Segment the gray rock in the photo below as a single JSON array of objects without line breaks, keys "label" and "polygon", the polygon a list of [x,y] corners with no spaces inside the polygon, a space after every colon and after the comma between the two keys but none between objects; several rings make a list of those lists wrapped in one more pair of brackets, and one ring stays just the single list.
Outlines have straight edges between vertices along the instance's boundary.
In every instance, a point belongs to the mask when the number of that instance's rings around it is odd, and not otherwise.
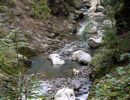
[{"label": "gray rock", "polygon": [[88,42],[89,46],[93,48],[97,48],[102,42],[102,37],[101,36],[99,37],[93,37],[89,38]]},{"label": "gray rock", "polygon": [[53,100],[75,100],[75,97],[74,90],[67,87],[65,88],[63,88],[59,90],[58,91],[55,96],[55,99]]},{"label": "gray rock", "polygon": [[53,65],[62,65],[66,62],[60,58],[59,54],[50,54],[48,58],[52,61]]},{"label": "gray rock", "polygon": [[77,62],[87,64],[90,62],[91,62],[92,58],[91,55],[81,50],[77,51],[76,50],[73,54],[71,59],[75,61],[79,61]]},{"label": "gray rock", "polygon": [[102,6],[98,6],[96,10],[98,12],[105,12],[105,8]]}]

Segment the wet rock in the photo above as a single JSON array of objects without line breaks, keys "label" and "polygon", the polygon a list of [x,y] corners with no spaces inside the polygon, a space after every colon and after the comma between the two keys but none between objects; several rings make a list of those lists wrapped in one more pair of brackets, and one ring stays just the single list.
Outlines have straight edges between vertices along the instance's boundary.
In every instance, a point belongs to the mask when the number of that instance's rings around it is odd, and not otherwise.
[{"label": "wet rock", "polygon": [[61,59],[59,55],[57,54],[50,54],[49,57],[50,60],[52,61],[53,65],[61,65],[65,64],[65,61]]},{"label": "wet rock", "polygon": [[102,6],[98,6],[96,10],[98,12],[105,12],[105,8]]},{"label": "wet rock", "polygon": [[96,7],[94,6],[95,7],[91,7],[88,12],[91,13],[96,11]]},{"label": "wet rock", "polygon": [[102,37],[93,37],[89,38],[88,42],[89,46],[93,48],[97,48],[102,42]]},{"label": "wet rock", "polygon": [[58,91],[55,96],[55,99],[53,100],[75,100],[75,97],[74,90],[67,87],[68,88],[63,88],[59,90]]},{"label": "wet rock", "polygon": [[79,89],[81,87],[82,83],[79,81],[81,80],[75,79],[73,80],[72,80],[71,84],[75,85],[74,86],[74,89]]},{"label": "wet rock", "polygon": [[90,62],[91,62],[92,57],[91,56],[91,55],[81,50],[77,51],[75,51],[72,56],[72,60],[77,61],[80,63],[87,64]]}]

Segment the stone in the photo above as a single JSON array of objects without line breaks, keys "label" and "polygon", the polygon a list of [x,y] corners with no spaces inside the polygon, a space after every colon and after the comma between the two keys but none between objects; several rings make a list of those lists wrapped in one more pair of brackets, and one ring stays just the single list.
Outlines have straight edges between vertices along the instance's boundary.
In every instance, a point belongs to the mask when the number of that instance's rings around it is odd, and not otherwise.
[{"label": "stone", "polygon": [[56,54],[50,54],[49,57],[50,60],[52,61],[53,65],[61,65],[65,64],[65,61],[60,58],[60,55]]},{"label": "stone", "polygon": [[102,24],[104,26],[102,27],[112,28],[113,27],[112,24],[113,24],[111,20],[104,20]]},{"label": "stone", "polygon": [[75,75],[77,75],[81,72],[80,71],[74,68],[73,69],[73,74]]},{"label": "stone", "polygon": [[91,37],[90,39],[89,37],[88,44],[89,46],[93,48],[97,48],[102,42],[102,37]]},{"label": "stone", "polygon": [[96,6],[92,7],[87,11],[90,13],[95,12],[96,11],[96,7],[94,7]]},{"label": "stone", "polygon": [[91,55],[81,50],[77,50],[79,51],[75,51],[73,54],[71,59],[75,61],[78,61],[79,63],[88,64],[90,61],[91,63],[92,58]]},{"label": "stone", "polygon": [[65,88],[63,88],[59,90],[58,91],[55,96],[54,100],[76,100],[75,97],[74,90],[67,87]]},{"label": "stone", "polygon": [[91,6],[93,7],[97,7],[95,6],[100,5],[100,0],[90,0]]},{"label": "stone", "polygon": [[105,12],[105,8],[102,6],[98,6],[96,9],[97,12]]},{"label": "stone", "polygon": [[102,12],[97,12],[95,13],[91,13],[90,12],[89,17],[97,22],[100,22],[106,19],[105,13],[104,15]]},{"label": "stone", "polygon": [[91,8],[90,7],[89,12],[95,12],[96,10],[97,5],[100,5],[100,0],[90,0]]}]

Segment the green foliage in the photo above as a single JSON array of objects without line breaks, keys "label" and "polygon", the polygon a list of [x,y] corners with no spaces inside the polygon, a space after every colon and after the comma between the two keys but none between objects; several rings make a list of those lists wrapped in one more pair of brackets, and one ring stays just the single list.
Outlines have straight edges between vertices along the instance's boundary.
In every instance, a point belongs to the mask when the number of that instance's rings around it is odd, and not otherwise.
[{"label": "green foliage", "polygon": [[94,84],[93,90],[91,91],[90,96],[91,96],[89,100],[128,100],[130,97],[129,93],[130,95],[129,83],[130,79],[129,75],[130,77],[130,69],[129,71],[130,65],[128,65],[124,67],[118,67],[115,69],[114,69],[112,73],[106,74],[107,75],[103,77],[99,80],[97,79]]},{"label": "green foliage", "polygon": [[102,48],[104,49],[99,50],[94,57],[91,63],[93,66],[100,67],[105,67],[109,66],[109,65],[111,62],[111,57],[112,59],[113,54],[112,50],[106,48]]},{"label": "green foliage", "polygon": [[101,48],[103,49],[99,49],[99,51],[97,51],[92,60],[91,65],[94,66],[93,71],[93,77],[96,78],[102,77],[104,75],[110,71],[110,65],[111,65],[113,61],[112,57],[113,59],[113,52],[114,54],[113,50],[105,48]]},{"label": "green foliage", "polygon": [[0,6],[14,6],[16,1],[17,0],[0,0]]},{"label": "green foliage", "polygon": [[102,5],[104,6],[108,17],[113,21],[116,11],[117,11],[122,8],[123,5],[122,0],[103,0]]},{"label": "green foliage", "polygon": [[91,65],[95,66],[94,67],[93,71],[95,79],[96,78],[101,77],[107,73],[109,71],[110,71],[111,68],[110,67],[114,61],[113,62],[113,58],[116,54],[117,48],[116,49],[117,45],[117,38],[115,34],[116,33],[115,29],[107,28],[105,28],[105,37],[104,35],[102,46],[96,51],[91,63]]},{"label": "green foliage", "polygon": [[116,33],[116,29],[112,28],[114,29],[109,28],[105,28],[105,34],[104,41],[104,45],[108,47],[108,48],[115,49],[117,45],[117,38]]},{"label": "green foliage", "polygon": [[36,1],[38,0],[32,0],[32,7],[31,11],[32,9],[32,14],[34,17],[47,19],[48,18],[50,17],[50,13],[51,11],[47,4],[47,1],[46,0],[42,0]]},{"label": "green foliage", "polygon": [[[20,33],[22,32],[18,29],[15,29],[10,32],[5,34],[4,36],[0,38],[0,82],[1,80],[0,87],[0,100],[18,100],[20,98],[22,99],[24,95],[25,97],[26,98],[34,98],[32,99],[39,98],[45,98],[44,95],[38,95],[37,93],[33,93],[34,90],[38,88],[39,84],[40,84],[37,78],[36,74],[32,75],[29,76],[24,74],[24,73],[26,69],[24,64],[20,62],[20,59],[18,55],[18,48],[21,47],[26,47],[27,45],[26,40]],[[2,32],[1,30],[2,34],[4,32],[1,28]]]},{"label": "green foliage", "polygon": [[[7,75],[7,78],[4,78],[0,77],[2,90],[0,94],[0,97],[5,98],[4,100],[9,100],[7,99],[13,100],[18,97],[17,89],[19,89],[18,84],[17,84],[20,74],[25,70],[23,65],[19,66],[21,65],[18,66],[19,63],[17,55],[17,51],[16,47],[17,48],[19,44],[18,43],[18,39],[16,35],[17,33],[18,35],[19,31],[18,29],[14,30],[10,31],[12,32],[7,33],[1,38],[0,39],[0,69],[2,76],[6,77]],[[14,38],[15,36],[15,40],[14,42]],[[6,75],[6,76],[4,75],[5,73]]]}]

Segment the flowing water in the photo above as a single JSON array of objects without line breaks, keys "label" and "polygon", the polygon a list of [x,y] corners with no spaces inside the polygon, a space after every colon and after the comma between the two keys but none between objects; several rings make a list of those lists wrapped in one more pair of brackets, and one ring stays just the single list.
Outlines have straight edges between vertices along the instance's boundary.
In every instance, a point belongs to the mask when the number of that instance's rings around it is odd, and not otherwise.
[{"label": "flowing water", "polygon": [[[84,66],[76,62],[70,61],[72,53],[77,50],[82,50],[86,52],[91,54],[93,57],[93,54],[94,50],[89,48],[89,47],[86,41],[82,41],[82,39],[81,39],[86,26],[88,25],[89,20],[88,18],[87,20],[88,16],[87,14],[86,17],[80,24],[81,27],[78,30],[77,34],[79,37],[81,36],[78,40],[74,40],[70,43],[66,43],[63,47],[53,52],[59,54],[66,63],[62,66],[53,66],[51,61],[46,58],[48,57],[39,56],[32,58],[32,66],[29,72],[28,72],[29,74],[40,73],[43,75],[43,80],[39,80],[38,84],[39,84],[37,88],[34,90],[32,91],[40,95],[41,94],[47,96],[47,98],[48,100],[52,100],[55,94],[58,90],[62,88],[67,87],[74,89],[76,100],[87,100],[89,92],[89,88],[91,87],[91,82],[89,76],[89,75],[91,71],[89,67],[88,66]],[[73,69],[79,70],[80,73],[75,75],[73,73]],[[95,34],[88,34],[86,39],[87,39]],[[88,10],[86,10],[86,13],[88,13]],[[98,21],[100,22],[99,19]],[[40,85],[39,83],[40,81]],[[37,100],[39,100],[38,98]],[[38,92],[39,91],[41,92]]]},{"label": "flowing water", "polygon": [[[91,87],[91,82],[89,78],[89,75],[90,71],[88,67],[87,69],[87,66],[80,65],[79,63],[75,62],[70,60],[72,53],[77,50],[82,50],[91,54],[93,54],[93,52],[89,47],[87,43],[81,40],[81,37],[79,40],[73,41],[70,43],[65,44],[64,47],[54,52],[59,54],[62,58],[63,59],[64,59],[66,63],[62,66],[53,66],[51,61],[45,57],[39,56],[32,58],[32,66],[29,72],[28,72],[29,74],[38,73],[42,73],[43,77],[43,81],[39,80],[38,85],[40,82],[40,84],[37,89],[32,92],[36,93],[38,95],[44,94],[45,95],[49,98],[47,99],[49,100],[53,99],[54,95],[58,90],[62,88],[67,87],[74,89],[76,98],[76,100],[87,100],[89,92],[89,88]],[[78,33],[82,34],[84,30],[87,23],[85,22],[86,23],[82,23],[81,27],[79,29]],[[76,69],[80,71],[79,75],[74,75],[73,73],[73,69]]]}]

